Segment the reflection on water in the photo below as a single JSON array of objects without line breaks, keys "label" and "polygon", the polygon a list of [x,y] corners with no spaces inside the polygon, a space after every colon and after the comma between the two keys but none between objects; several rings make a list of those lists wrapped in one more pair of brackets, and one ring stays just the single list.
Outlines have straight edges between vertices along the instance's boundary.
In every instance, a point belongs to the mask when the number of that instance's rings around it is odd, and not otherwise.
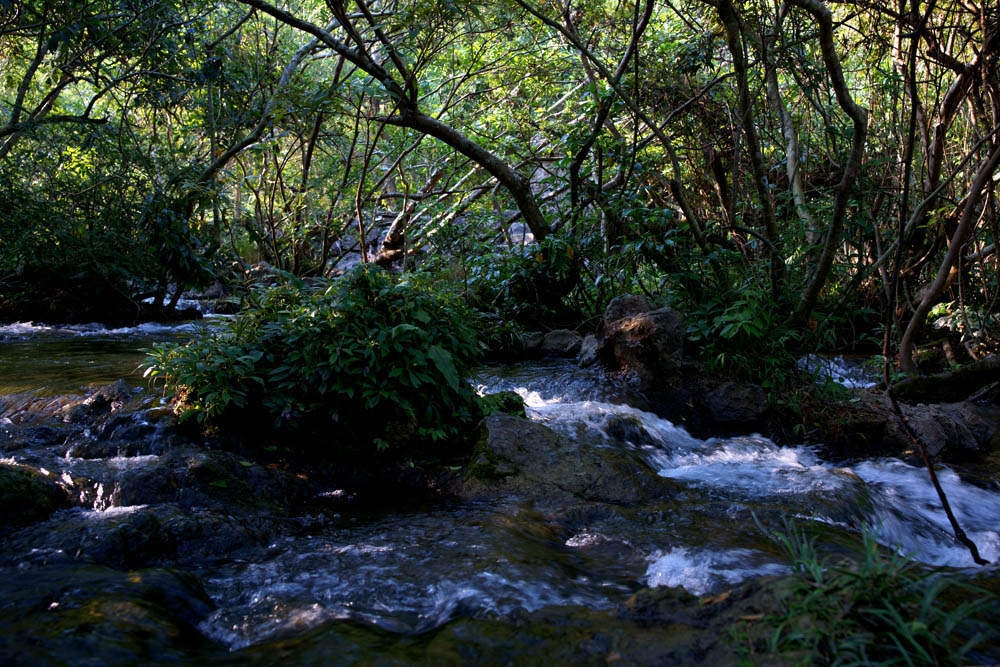
[{"label": "reflection on water", "polygon": [[55,326],[32,323],[17,323],[0,326],[0,395],[31,391],[47,396],[76,392],[82,387],[106,384],[122,377],[133,383],[142,383],[142,374],[136,369],[146,356],[140,351],[162,341],[183,341],[213,323],[212,319],[202,321],[173,324],[146,323],[135,327],[108,329],[98,324]]}]

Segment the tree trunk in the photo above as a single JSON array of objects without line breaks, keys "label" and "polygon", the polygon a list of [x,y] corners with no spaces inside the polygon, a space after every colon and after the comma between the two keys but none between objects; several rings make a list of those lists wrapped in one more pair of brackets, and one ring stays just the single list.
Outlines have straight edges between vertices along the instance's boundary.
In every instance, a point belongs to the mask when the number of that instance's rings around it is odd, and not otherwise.
[{"label": "tree trunk", "polygon": [[1000,144],[998,144],[987,159],[980,165],[969,191],[960,221],[951,239],[949,248],[941,264],[935,279],[926,290],[910,320],[900,342],[900,368],[903,372],[911,373],[915,371],[913,352],[915,341],[923,322],[931,308],[940,298],[952,268],[960,258],[964,246],[975,225],[976,212],[983,195],[1000,163]]},{"label": "tree trunk", "polygon": [[868,112],[854,102],[846,83],[834,43],[834,29],[832,15],[828,8],[818,0],[789,0],[794,4],[808,11],[819,24],[822,56],[830,77],[838,103],[853,121],[853,134],[850,153],[837,188],[831,220],[821,255],[809,280],[802,292],[797,307],[788,320],[788,324],[800,324],[806,322],[817,301],[831,269],[843,228],[849,197],[860,169],[867,135]]}]

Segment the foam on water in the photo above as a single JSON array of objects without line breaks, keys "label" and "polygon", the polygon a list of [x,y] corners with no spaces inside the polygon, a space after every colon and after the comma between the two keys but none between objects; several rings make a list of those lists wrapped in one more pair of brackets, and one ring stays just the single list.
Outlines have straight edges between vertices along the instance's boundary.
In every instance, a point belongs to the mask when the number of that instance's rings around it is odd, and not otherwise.
[{"label": "foam on water", "polygon": [[[877,513],[873,520],[873,527],[879,536],[879,541],[935,565],[970,566],[974,564],[968,550],[953,538],[952,529],[936,492],[928,479],[926,470],[891,458],[878,461],[865,461],[854,467],[854,472],[865,481],[877,500]],[[939,467],[937,475],[959,524],[976,544],[983,558],[995,563],[1000,559],[1000,493],[995,489],[984,489],[962,481],[954,471]]]},{"label": "foam on water", "polygon": [[[973,564],[968,550],[957,542],[925,470],[894,459],[863,462],[847,468],[824,462],[810,446],[783,447],[760,435],[700,440],[666,419],[628,406],[594,401],[568,402],[564,396],[545,398],[545,392],[525,391],[528,417],[570,437],[597,437],[609,446],[628,446],[640,451],[644,459],[659,475],[705,487],[740,502],[752,504],[762,499],[801,498],[819,520],[857,530],[865,527],[874,531],[880,543],[907,553],[929,564],[961,567]],[[943,467],[939,475],[961,525],[978,546],[984,558],[993,561],[1000,559],[1000,535],[996,521],[1000,514],[1000,489],[980,488],[962,481],[955,473]],[[675,557],[699,558],[698,552],[670,552]],[[688,569],[691,578],[710,571],[711,561],[706,570]]]},{"label": "foam on water", "polygon": [[0,326],[0,337],[18,337],[34,335],[41,333],[52,331],[53,327],[42,324],[37,324],[33,322],[19,322]]},{"label": "foam on water", "polygon": [[870,388],[876,386],[878,382],[873,371],[865,367],[862,362],[855,361],[844,356],[825,356],[810,354],[798,360],[797,365],[802,372],[815,374],[818,381],[829,380],[850,388]]},{"label": "foam on water", "polygon": [[[443,514],[433,520],[389,521],[380,525],[377,536],[366,528],[339,533],[346,543],[330,542],[333,536],[291,541],[274,547],[288,549],[268,561],[249,564],[227,576],[211,578],[205,582],[212,596],[226,602],[200,625],[201,631],[235,649],[333,619],[356,619],[392,632],[411,634],[428,631],[462,615],[509,615],[520,610],[533,611],[549,605],[579,605],[601,608],[610,604],[597,584],[541,576],[541,570],[551,566],[546,562],[527,562],[510,551],[497,551],[499,545],[483,546],[492,539],[481,532],[480,520]],[[447,548],[448,558],[443,558],[441,548]]]},{"label": "foam on water", "polygon": [[661,586],[680,587],[695,595],[702,595],[726,585],[734,585],[750,577],[788,572],[788,568],[779,564],[764,562],[756,552],[744,549],[720,551],[682,547],[675,547],[666,552],[659,551],[651,556],[645,579],[646,584],[653,587]]},{"label": "foam on water", "polygon": [[642,411],[629,406],[595,401],[570,402],[552,401],[531,404],[526,401],[527,407],[526,413],[532,419],[570,436],[578,435],[581,426],[592,433],[608,439],[608,431],[615,418],[624,419],[658,442],[665,450],[677,447],[688,449],[699,446],[702,442],[692,436],[683,428],[652,413]]},{"label": "foam on water", "polygon": [[108,328],[98,323],[90,323],[66,325],[52,325],[30,322],[19,322],[0,327],[0,339],[18,339],[42,336],[68,336],[72,337],[113,336],[143,336],[194,332],[206,325],[195,322],[169,323],[148,322],[130,327]]}]

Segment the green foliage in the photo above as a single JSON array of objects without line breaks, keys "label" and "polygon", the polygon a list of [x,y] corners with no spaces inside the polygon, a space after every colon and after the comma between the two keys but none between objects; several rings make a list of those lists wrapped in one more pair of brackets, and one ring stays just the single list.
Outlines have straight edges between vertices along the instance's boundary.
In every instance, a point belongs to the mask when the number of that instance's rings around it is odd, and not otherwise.
[{"label": "green foliage", "polygon": [[483,416],[488,416],[496,414],[508,414],[526,419],[525,406],[523,399],[516,392],[510,391],[503,391],[491,394],[487,394],[481,397],[481,405]]},{"label": "green foliage", "polygon": [[579,256],[576,248],[567,240],[551,236],[535,246],[526,246],[521,254],[515,250],[508,253],[480,255],[468,261],[465,270],[465,278],[470,302],[479,309],[498,313],[501,318],[530,325],[557,320],[569,309],[564,300],[576,286],[579,276]]},{"label": "green foliage", "polygon": [[701,346],[701,356],[714,370],[738,375],[759,383],[766,388],[779,388],[788,384],[796,375],[797,354],[805,335],[801,330],[788,328],[782,323],[783,313],[764,289],[751,282],[736,292],[724,295],[720,298],[706,298],[686,309],[689,339]]},{"label": "green foliage", "polygon": [[475,331],[466,322],[466,312],[447,297],[393,279],[379,268],[361,266],[339,280],[308,287],[300,280],[254,290],[247,299],[246,308],[221,331],[209,333],[185,345],[159,344],[149,351],[146,374],[164,379],[167,389],[177,392],[184,417],[196,416],[201,422],[261,421],[254,416],[266,416],[274,428],[320,430],[336,425],[336,440],[363,447],[375,443],[380,449],[413,441],[431,442],[455,439],[479,414],[475,393],[464,378],[479,355]]},{"label": "green foliage", "polygon": [[[781,532],[764,531],[789,558],[795,573],[791,593],[784,601],[783,613],[766,619],[773,629],[768,647],[771,652],[806,652],[811,664],[920,664],[935,665],[968,663],[970,651],[982,641],[989,628],[979,617],[990,600],[989,593],[938,572],[926,570],[910,558],[880,548],[871,532],[865,532],[859,561],[830,566],[819,554],[813,537],[789,519]],[[964,600],[959,602],[954,599],[960,595]]]}]

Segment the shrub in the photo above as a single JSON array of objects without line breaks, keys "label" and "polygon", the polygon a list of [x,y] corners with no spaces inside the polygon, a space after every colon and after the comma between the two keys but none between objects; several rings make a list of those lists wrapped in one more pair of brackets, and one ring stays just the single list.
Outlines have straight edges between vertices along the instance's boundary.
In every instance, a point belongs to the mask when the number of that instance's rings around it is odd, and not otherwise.
[{"label": "shrub", "polygon": [[177,393],[177,405],[183,419],[194,415],[200,422],[258,424],[263,415],[275,429],[326,431],[336,422],[338,442],[364,447],[374,443],[380,449],[409,442],[436,442],[455,438],[480,414],[474,391],[464,378],[479,355],[475,332],[467,323],[464,309],[446,297],[394,279],[377,267],[361,266],[335,282],[308,288],[299,280],[251,291],[245,309],[220,331],[209,333],[184,345],[159,344],[150,349],[146,373],[163,379],[167,388]]}]

